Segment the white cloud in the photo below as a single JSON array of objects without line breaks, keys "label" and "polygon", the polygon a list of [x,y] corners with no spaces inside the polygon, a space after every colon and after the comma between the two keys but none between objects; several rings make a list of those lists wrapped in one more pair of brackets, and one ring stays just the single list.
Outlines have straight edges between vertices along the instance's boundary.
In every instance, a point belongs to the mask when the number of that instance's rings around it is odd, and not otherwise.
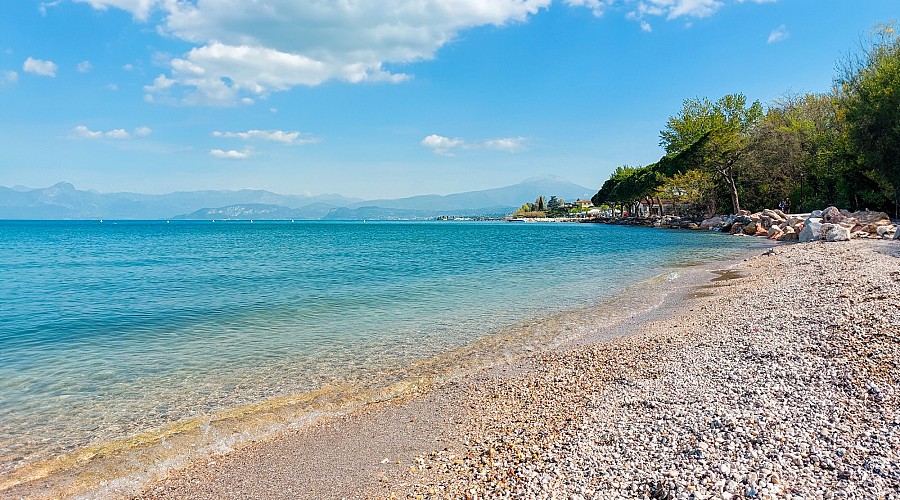
[{"label": "white cloud", "polygon": [[[627,5],[630,10],[626,14],[626,18],[639,22],[641,29],[648,32],[653,30],[646,18],[651,17],[662,17],[668,20],[673,20],[681,18],[702,18],[709,17],[715,14],[727,4],[726,0],[617,0],[618,4]],[[757,4],[774,3],[779,0],[734,0],[736,4],[752,3]],[[690,27],[693,22],[687,21],[684,26]]]},{"label": "white cloud", "polygon": [[596,17],[600,17],[604,14],[607,7],[611,6],[614,2],[614,0],[564,0],[564,3],[570,6],[577,7],[585,7],[591,10],[592,14]]},{"label": "white cloud", "polygon": [[78,125],[73,130],[72,136],[76,138],[87,139],[98,139],[102,138],[117,139],[129,139],[135,137],[145,137],[151,134],[153,130],[148,127],[139,127],[133,130],[133,134],[123,129],[114,129],[107,131],[95,131],[90,129],[84,125]]},{"label": "white cloud", "polygon": [[419,142],[423,146],[430,149],[437,154],[444,156],[454,156],[456,149],[487,149],[503,151],[513,153],[524,150],[526,139],[522,137],[504,138],[487,140],[482,142],[468,142],[460,138],[450,138],[435,134],[430,134]]},{"label": "white cloud", "polygon": [[[161,11],[159,32],[194,44],[193,50],[170,60],[170,71],[163,75],[174,83],[165,89],[154,84],[145,88],[149,94],[163,94],[169,101],[210,105],[233,105],[245,97],[256,98],[297,86],[315,86],[327,81],[362,82],[402,82],[411,77],[387,66],[432,59],[438,49],[455,39],[458,33],[469,28],[487,25],[501,26],[514,22],[523,22],[543,8],[549,7],[553,0],[386,0],[382,2],[323,2],[319,0],[260,0],[252,3],[235,0],[205,0],[201,2],[165,0],[79,0],[99,9],[115,7],[130,12],[138,20],[149,20],[154,9]],[[599,9],[607,0],[580,0],[584,6]]]},{"label": "white cloud", "polygon": [[785,25],[782,24],[770,33],[767,42],[769,44],[780,42],[786,40],[790,35]]},{"label": "white cloud", "polygon": [[719,10],[724,5],[722,1],[718,0],[641,0],[637,2],[637,6],[626,15],[627,18],[641,21],[647,16],[662,16],[669,20],[676,19],[680,17],[690,17],[699,18],[711,16]]},{"label": "white cloud", "polygon": [[47,16],[47,7],[55,7],[59,5],[63,0],[56,0],[49,2],[44,2],[40,3],[38,9],[42,16]]},{"label": "white cloud", "polygon": [[521,137],[515,137],[513,138],[505,138],[489,140],[482,143],[484,148],[508,152],[513,153],[521,151],[525,148],[525,138]]},{"label": "white cloud", "polygon": [[219,149],[211,149],[209,154],[217,158],[228,159],[244,159],[249,158],[250,154],[249,150],[240,151],[234,150],[230,150],[226,151]]},{"label": "white cloud", "polygon": [[122,66],[122,69],[125,71],[130,72],[134,70],[134,66],[132,64],[128,63]]},{"label": "white cloud", "polygon": [[453,139],[435,134],[431,134],[426,137],[419,143],[427,148],[431,149],[437,154],[445,156],[453,156],[452,150],[456,148],[465,146],[465,142],[461,139]]},{"label": "white cloud", "polygon": [[215,137],[232,138],[239,138],[245,140],[249,140],[253,139],[274,142],[279,142],[285,144],[310,144],[319,142],[319,139],[303,134],[297,131],[290,132],[278,130],[249,130],[245,132],[229,132],[215,131],[211,134]]},{"label": "white cloud", "polygon": [[[153,83],[144,87],[146,101],[196,105],[230,106],[255,103],[273,93],[285,91],[297,86],[315,86],[331,81],[354,83],[373,82],[403,82],[413,77],[398,68],[411,63],[433,59],[438,50],[454,40],[464,30],[487,25],[500,26],[527,21],[530,17],[551,6],[554,0],[384,0],[380,2],[353,0],[332,1],[312,0],[88,0],[76,0],[98,9],[117,8],[130,12],[135,19],[156,24],[157,33],[192,44],[192,48],[179,56],[156,56],[154,61],[168,67]],[[641,28],[649,32],[651,16],[669,19],[708,17],[728,3],[744,2],[764,3],[771,0],[555,0],[571,7],[587,9],[597,17],[611,10],[625,11],[627,17],[640,23]]]},{"label": "white cloud", "polygon": [[[76,2],[89,4],[94,8],[100,10],[105,10],[110,7],[118,8],[130,12],[134,18],[141,21],[146,20],[149,14],[154,7],[161,2],[157,0],[75,0]],[[59,2],[54,2],[50,4],[45,5],[54,5]]]},{"label": "white cloud", "polygon": [[23,64],[23,71],[46,77],[56,77],[57,66],[53,61],[36,59],[28,57]]},{"label": "white cloud", "polygon": [[77,67],[77,71],[80,73],[87,73],[91,71],[92,69],[92,64],[88,61],[86,60],[79,63],[78,63]]},{"label": "white cloud", "polygon": [[100,138],[104,136],[103,132],[96,131],[92,131],[87,127],[83,125],[79,125],[74,128],[73,133],[74,137],[85,138]]},{"label": "white cloud", "polygon": [[18,82],[19,74],[15,71],[6,71],[3,76],[3,82],[10,84],[14,84]]},{"label": "white cloud", "polygon": [[106,132],[105,135],[106,137],[116,139],[125,139],[130,138],[130,134],[123,129],[116,129]]}]

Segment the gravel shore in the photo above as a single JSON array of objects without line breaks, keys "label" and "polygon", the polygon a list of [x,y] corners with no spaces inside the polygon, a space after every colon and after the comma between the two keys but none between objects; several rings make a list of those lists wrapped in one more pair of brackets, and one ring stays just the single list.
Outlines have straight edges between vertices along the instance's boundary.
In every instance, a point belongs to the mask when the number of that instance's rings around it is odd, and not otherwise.
[{"label": "gravel shore", "polygon": [[779,246],[717,274],[706,286],[687,286],[649,314],[624,321],[619,327],[626,335],[611,339],[583,337],[557,348],[503,363],[395,404],[378,405],[190,467],[147,487],[140,496],[148,498],[339,498],[343,497],[534,498],[900,498],[900,245],[887,240]]}]

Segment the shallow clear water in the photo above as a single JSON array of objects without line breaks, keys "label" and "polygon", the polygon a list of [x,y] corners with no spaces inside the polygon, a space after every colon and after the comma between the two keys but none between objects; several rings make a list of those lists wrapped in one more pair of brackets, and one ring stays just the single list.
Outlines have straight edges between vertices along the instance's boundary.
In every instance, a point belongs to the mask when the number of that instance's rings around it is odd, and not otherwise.
[{"label": "shallow clear water", "polygon": [[594,303],[675,265],[735,255],[747,248],[746,240],[699,232],[671,231],[586,224],[529,224],[438,222],[406,223],[315,222],[296,223],[126,222],[0,222],[0,473],[37,459],[159,427],[174,421],[278,396],[313,390],[335,381],[367,379],[481,339],[512,323]]}]

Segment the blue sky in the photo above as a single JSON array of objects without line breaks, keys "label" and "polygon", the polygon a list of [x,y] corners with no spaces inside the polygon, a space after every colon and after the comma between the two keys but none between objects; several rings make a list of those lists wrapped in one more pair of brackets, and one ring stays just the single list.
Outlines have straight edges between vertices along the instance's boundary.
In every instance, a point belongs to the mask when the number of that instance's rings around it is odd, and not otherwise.
[{"label": "blue sky", "polygon": [[741,92],[766,104],[788,92],[828,91],[836,64],[873,25],[899,16],[898,0],[386,0],[380,1],[246,0],[14,0],[0,5],[0,185],[42,187],[66,180],[83,189],[159,193],[182,190],[260,188],[288,194],[338,193],[365,198],[449,193],[503,186],[548,173],[597,188],[617,165],[651,163],[661,156],[657,134],[685,98]]}]

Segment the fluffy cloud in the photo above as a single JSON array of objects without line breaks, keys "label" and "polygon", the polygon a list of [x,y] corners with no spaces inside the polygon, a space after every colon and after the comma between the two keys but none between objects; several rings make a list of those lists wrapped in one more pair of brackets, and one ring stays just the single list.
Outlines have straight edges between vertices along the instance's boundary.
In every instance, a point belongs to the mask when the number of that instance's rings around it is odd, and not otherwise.
[{"label": "fluffy cloud", "polygon": [[[154,7],[161,2],[157,0],[75,0],[76,2],[89,4],[94,8],[100,10],[105,10],[110,7],[121,9],[130,12],[134,18],[141,21],[146,20],[149,14]],[[50,4],[45,4],[45,6],[50,6],[59,2],[54,2]]]},{"label": "fluffy cloud", "polygon": [[780,42],[785,40],[789,37],[789,33],[785,25],[783,24],[771,32],[766,43],[770,44]]},{"label": "fluffy cloud", "polygon": [[605,12],[606,9],[614,3],[614,0],[564,0],[564,3],[570,6],[577,7],[585,7],[591,10],[592,14],[597,17],[601,17]]},{"label": "fluffy cloud", "polygon": [[28,57],[23,64],[23,71],[46,77],[56,77],[57,66],[54,62],[46,60],[35,59],[31,57]]},{"label": "fluffy cloud", "polygon": [[3,77],[3,82],[10,84],[15,84],[18,80],[19,74],[15,71],[5,71]]},{"label": "fluffy cloud", "polygon": [[319,139],[302,134],[297,131],[290,132],[278,130],[249,130],[245,132],[229,132],[215,131],[211,134],[215,137],[232,138],[239,138],[245,140],[249,140],[253,139],[288,144],[310,144],[319,142]]},{"label": "fluffy cloud", "polygon": [[503,151],[512,153],[522,151],[525,147],[525,138],[521,137],[517,137],[513,138],[505,138],[489,140],[482,143],[482,147],[489,149]]},{"label": "fluffy cloud", "polygon": [[88,61],[86,60],[79,63],[78,63],[77,67],[77,71],[80,73],[87,73],[91,71],[92,69],[92,64]]},{"label": "fluffy cloud", "polygon": [[[440,48],[451,42],[464,30],[485,25],[501,26],[525,21],[543,9],[549,8],[554,0],[388,0],[380,1],[260,0],[249,2],[242,0],[75,0],[98,9],[118,8],[130,12],[136,20],[156,23],[159,34],[193,44],[192,50],[177,56],[166,56],[164,62],[169,68],[144,88],[146,101],[196,105],[227,106],[252,103],[273,93],[299,86],[316,86],[328,81],[361,82],[402,82],[412,77],[398,70],[396,66],[432,59]],[[646,31],[650,31],[649,16],[667,19],[698,18],[711,16],[727,3],[766,3],[775,0],[556,0],[570,7],[588,9],[597,17],[611,10],[624,11]]]},{"label": "fluffy cloud", "polygon": [[461,139],[453,139],[435,134],[432,134],[425,137],[420,143],[424,147],[431,149],[437,154],[448,156],[453,156],[452,150],[456,148],[465,146],[466,142]]},{"label": "fluffy cloud", "polygon": [[148,127],[139,127],[135,129],[132,134],[124,129],[115,129],[107,131],[96,131],[90,130],[86,125],[78,125],[73,130],[72,137],[86,139],[98,139],[102,138],[117,139],[129,139],[135,137],[145,137],[151,134],[152,130]]},{"label": "fluffy cloud", "polygon": [[488,149],[508,152],[513,153],[521,151],[525,149],[525,138],[521,137],[493,139],[480,142],[468,142],[459,138],[450,138],[431,133],[419,142],[423,146],[430,149],[437,154],[444,156],[454,156],[454,151],[458,149]]},{"label": "fluffy cloud", "polygon": [[232,150],[225,151],[220,149],[213,149],[209,152],[212,157],[227,159],[245,159],[250,157],[250,151],[246,150],[242,151]]},{"label": "fluffy cloud", "polygon": [[[720,9],[724,5],[722,1],[718,0],[640,0],[634,9],[629,12],[626,17],[640,21],[643,21],[645,17],[650,16],[664,17],[669,20],[685,17],[701,18],[711,16]],[[642,29],[649,32],[649,29],[645,28],[642,22]]]},{"label": "fluffy cloud", "polygon": [[[387,66],[431,59],[438,49],[454,39],[460,31],[473,27],[526,21],[528,17],[549,6],[552,0],[386,0],[382,2],[323,2],[316,0],[266,0],[251,3],[239,0],[207,0],[200,2],[137,0],[79,0],[99,9],[114,7],[129,11],[136,19],[147,20],[154,7],[162,12],[160,32],[197,45],[192,50],[169,61],[170,71],[145,88],[147,93],[164,101],[206,105],[233,105],[245,97],[261,97],[299,85],[313,86],[332,80],[351,82],[401,82],[411,77],[391,70]],[[599,9],[603,0],[580,0],[582,5]]]}]

